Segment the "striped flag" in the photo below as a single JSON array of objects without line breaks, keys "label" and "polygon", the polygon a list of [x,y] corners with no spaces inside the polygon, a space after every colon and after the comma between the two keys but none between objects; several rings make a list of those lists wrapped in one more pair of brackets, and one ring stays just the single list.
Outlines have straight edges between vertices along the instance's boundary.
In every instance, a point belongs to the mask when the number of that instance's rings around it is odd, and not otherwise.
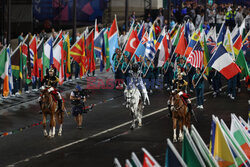
[{"label": "striped flag", "polygon": [[198,42],[197,43],[195,47],[187,59],[187,63],[190,63],[193,67],[198,68],[196,67],[202,68],[203,64],[203,60],[204,52],[200,43],[200,41]]},{"label": "striped flag", "polygon": [[153,30],[152,27],[151,27],[149,35],[148,42],[146,44],[145,56],[149,59],[151,60],[153,59],[156,52],[155,47],[153,34]]},{"label": "striped flag", "polygon": [[143,167],[152,167],[150,166],[155,167],[160,167],[160,165],[158,163],[148,151],[144,148],[142,148],[143,152],[144,152],[144,156]]}]

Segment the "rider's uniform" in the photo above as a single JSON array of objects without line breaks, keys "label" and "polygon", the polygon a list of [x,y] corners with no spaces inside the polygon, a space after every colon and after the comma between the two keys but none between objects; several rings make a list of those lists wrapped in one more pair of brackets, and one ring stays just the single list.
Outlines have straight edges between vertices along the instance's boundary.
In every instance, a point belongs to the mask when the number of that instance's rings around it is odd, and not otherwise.
[{"label": "rider's uniform", "polygon": [[[42,89],[44,89],[43,85],[44,86],[45,85],[47,87],[51,87],[48,90],[48,92],[52,93],[57,101],[58,101],[58,109],[61,110],[62,103],[62,99],[61,95],[56,88],[57,88],[57,84],[59,81],[58,77],[54,76],[46,75],[43,80],[41,84],[42,84]],[[41,97],[39,97],[39,102],[41,101]]]},{"label": "rider's uniform", "polygon": [[147,100],[149,105],[149,100],[146,87],[145,86],[141,77],[140,78],[140,73],[141,73],[139,69],[137,72],[133,72],[131,69],[129,72],[130,73],[130,77],[128,78],[128,82],[127,89],[131,89],[135,87],[137,87],[141,93],[142,94],[144,105],[146,102]]}]

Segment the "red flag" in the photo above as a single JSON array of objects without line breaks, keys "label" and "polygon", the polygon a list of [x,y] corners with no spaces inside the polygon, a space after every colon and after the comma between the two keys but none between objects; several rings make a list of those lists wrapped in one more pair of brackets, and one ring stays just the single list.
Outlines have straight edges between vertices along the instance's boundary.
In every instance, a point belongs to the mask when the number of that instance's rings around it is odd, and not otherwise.
[{"label": "red flag", "polygon": [[179,41],[176,47],[175,53],[182,55],[184,55],[187,45],[186,39],[184,37],[184,31],[182,31]]},{"label": "red flag", "polygon": [[37,43],[35,35],[30,42],[29,45],[29,49],[32,56],[33,54],[33,69],[32,73],[35,77],[39,77],[38,61],[37,52]]},{"label": "red flag", "polygon": [[94,71],[95,70],[95,66],[94,51],[94,31],[92,30],[86,38],[86,46],[87,62],[88,68],[86,69],[90,70],[90,72]]},{"label": "red flag", "polygon": [[146,149],[142,148],[142,149],[144,153],[143,167],[160,167],[160,165],[158,163]]},{"label": "red flag", "polygon": [[126,46],[125,51],[131,52],[129,53],[132,55],[133,55],[136,49],[140,42],[138,38],[137,34],[134,29],[133,31],[132,29],[132,31],[129,38],[127,43]]},{"label": "red flag", "polygon": [[114,34],[118,32],[117,22],[116,21],[116,16],[115,19],[114,19],[111,27],[108,33],[108,37],[110,40],[110,37],[114,35]]}]

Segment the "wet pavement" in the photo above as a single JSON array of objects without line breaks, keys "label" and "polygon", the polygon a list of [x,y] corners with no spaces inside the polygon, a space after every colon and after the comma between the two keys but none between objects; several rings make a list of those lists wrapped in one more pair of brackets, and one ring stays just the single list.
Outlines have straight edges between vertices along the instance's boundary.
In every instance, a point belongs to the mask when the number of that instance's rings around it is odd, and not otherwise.
[{"label": "wet pavement", "polygon": [[[144,147],[152,154],[161,165],[164,165],[166,148],[166,138],[172,139],[172,121],[168,116],[167,105],[168,93],[165,89],[154,90],[152,94],[149,94],[151,105],[145,107],[143,122],[143,127],[134,130],[130,130],[130,124],[131,118],[128,110],[122,104],[124,101],[122,90],[110,89],[112,90],[98,90],[93,90],[87,101],[87,105],[93,104],[97,104],[91,111],[83,115],[83,127],[81,130],[77,129],[72,115],[65,116],[63,127],[63,135],[50,139],[44,137],[42,131],[42,126],[38,124],[42,119],[42,115],[39,112],[39,106],[37,100],[39,92],[30,93],[20,98],[12,100],[8,102],[0,104],[0,133],[9,132],[15,130],[13,134],[0,137],[0,166],[14,165],[19,166],[85,166],[89,167],[98,166],[113,166],[114,157],[117,157],[124,166],[125,159],[129,159],[132,152],[135,152],[142,162],[143,154],[140,148]],[[219,97],[213,98],[212,94],[208,89],[205,97],[204,110],[195,110],[198,123],[192,117],[192,122],[207,145],[209,143],[211,120],[213,114],[224,120],[228,126],[230,122],[230,112],[247,119],[249,93],[244,87],[238,95],[235,101],[230,100],[224,93]],[[76,81],[65,83],[61,89],[62,94],[66,101],[67,110],[71,111],[71,105],[69,101],[69,94],[76,84]],[[111,73],[97,73],[97,78],[112,78]],[[87,85],[86,80],[77,80],[82,87]],[[181,150],[181,143],[174,144],[180,153]],[[194,107],[196,102],[194,98],[192,101]],[[26,127],[21,131],[21,127]]]}]

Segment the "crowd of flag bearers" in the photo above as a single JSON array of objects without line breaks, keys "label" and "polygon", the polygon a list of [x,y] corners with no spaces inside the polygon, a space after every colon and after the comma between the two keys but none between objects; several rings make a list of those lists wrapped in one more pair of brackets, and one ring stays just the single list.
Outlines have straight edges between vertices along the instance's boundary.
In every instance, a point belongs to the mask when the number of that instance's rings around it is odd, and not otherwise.
[{"label": "crowd of flag bearers", "polygon": [[[137,63],[142,71],[142,77],[146,84],[147,89],[152,92],[154,88],[159,88],[163,84],[168,90],[179,87],[175,85],[179,75],[186,83],[184,90],[186,93],[196,91],[198,108],[203,108],[204,80],[208,80],[210,86],[214,91],[214,96],[218,96],[221,91],[221,80],[223,75],[228,81],[228,94],[231,99],[236,99],[236,87],[240,88],[240,78],[249,77],[249,72],[248,65],[245,59],[246,51],[249,50],[249,43],[250,33],[245,30],[245,21],[240,25],[236,25],[231,33],[225,23],[221,25],[220,31],[216,35],[216,28],[212,27],[208,29],[204,29],[204,20],[200,21],[200,26],[192,32],[188,29],[189,19],[181,24],[175,24],[172,29],[166,30],[165,27],[160,31],[156,33],[157,22],[154,22],[151,27],[146,27],[144,21],[140,24],[132,22],[131,26],[127,34],[123,36],[125,42],[121,45],[118,26],[116,16],[111,27],[98,30],[97,22],[95,22],[95,26],[91,31],[87,28],[84,32],[77,37],[77,41],[71,46],[69,40],[69,34],[61,31],[56,36],[52,36],[47,39],[41,39],[38,41],[35,36],[28,34],[20,43],[16,49],[6,46],[2,49],[0,59],[1,66],[0,71],[1,78],[4,80],[3,85],[3,96],[7,96],[20,93],[23,87],[28,91],[28,85],[32,84],[32,88],[39,88],[44,76],[50,67],[55,68],[58,76],[60,86],[65,81],[72,78],[72,62],[76,63],[79,69],[77,76],[83,77],[96,70],[96,58],[100,58],[100,72],[106,70],[107,72],[111,69],[114,73],[115,79],[126,82],[133,64]],[[122,83],[116,81],[116,85],[120,87]]]}]

